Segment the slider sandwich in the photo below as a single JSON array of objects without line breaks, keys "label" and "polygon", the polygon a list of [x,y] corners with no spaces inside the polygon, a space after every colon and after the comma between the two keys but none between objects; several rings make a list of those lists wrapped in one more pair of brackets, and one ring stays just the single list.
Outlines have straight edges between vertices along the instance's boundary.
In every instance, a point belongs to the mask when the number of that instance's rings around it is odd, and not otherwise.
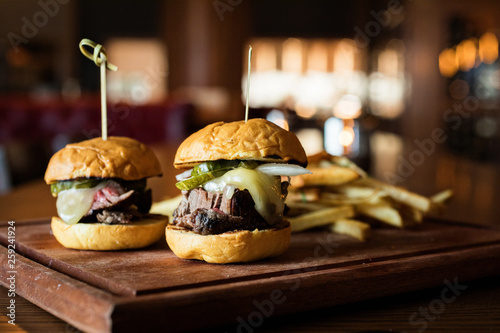
[{"label": "slider sandwich", "polygon": [[106,140],[96,138],[68,145],[53,155],[48,165],[45,175],[45,182],[51,186],[52,195],[58,199],[56,203],[58,215],[52,218],[51,224],[52,232],[59,243],[68,248],[84,250],[119,250],[145,247],[162,238],[168,221],[167,216],[148,214],[152,201],[151,190],[147,188],[147,178],[161,175],[161,166],[153,151],[143,144],[134,139],[123,137],[110,137]]},{"label": "slider sandwich", "polygon": [[173,214],[173,222],[167,226],[166,235],[167,243],[173,252],[180,258],[202,260],[213,263],[248,262],[282,254],[289,247],[291,231],[290,225],[283,217],[290,176],[307,173],[307,158],[303,148],[298,139],[294,134],[264,119],[250,119],[252,120],[226,123],[220,122],[209,125],[188,137],[178,148],[174,162],[174,168],[187,170],[177,176],[176,186],[182,191],[183,199]]}]

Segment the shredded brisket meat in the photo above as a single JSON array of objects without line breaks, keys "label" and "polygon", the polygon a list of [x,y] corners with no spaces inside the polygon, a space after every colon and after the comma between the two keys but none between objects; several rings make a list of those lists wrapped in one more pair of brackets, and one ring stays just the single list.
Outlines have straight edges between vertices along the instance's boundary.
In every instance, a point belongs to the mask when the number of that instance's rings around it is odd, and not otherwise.
[{"label": "shredded brisket meat", "polygon": [[152,203],[152,197],[151,190],[141,191],[131,190],[127,191],[122,185],[114,181],[110,181],[108,185],[97,192],[94,196],[94,200],[91,208],[80,222],[93,222],[97,221],[108,224],[125,224],[129,223],[134,219],[140,217],[144,214],[148,213]]},{"label": "shredded brisket meat", "polygon": [[100,213],[97,213],[96,216],[98,222],[108,224],[125,224],[130,223],[133,217],[133,214],[119,211],[114,211],[104,210]]},{"label": "shredded brisket meat", "polygon": [[[235,189],[234,194],[229,198],[223,193],[208,192],[201,188],[197,188],[189,191],[183,191],[183,198],[180,204],[173,214],[173,223],[179,226],[203,235],[212,234],[220,234],[228,231],[264,229],[272,227],[255,209],[255,203],[248,191]],[[284,182],[282,187],[282,191],[286,196],[288,183]]]}]

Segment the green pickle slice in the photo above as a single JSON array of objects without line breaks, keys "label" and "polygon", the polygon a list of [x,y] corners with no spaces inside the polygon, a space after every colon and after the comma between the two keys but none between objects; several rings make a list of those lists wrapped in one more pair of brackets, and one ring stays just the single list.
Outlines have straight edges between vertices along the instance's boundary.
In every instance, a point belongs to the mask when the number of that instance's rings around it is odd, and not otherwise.
[{"label": "green pickle slice", "polygon": [[101,182],[102,182],[102,179],[77,179],[79,180],[74,180],[60,181],[51,184],[51,192],[53,196],[57,196],[58,193],[62,191],[74,188],[78,189],[83,188],[92,188],[96,186]]},{"label": "green pickle slice", "polygon": [[[52,195],[55,197],[62,191],[70,189],[94,188],[100,183],[109,179],[93,178],[82,178],[72,180],[58,181],[50,185]],[[144,191],[146,187],[146,179],[142,179],[133,181],[125,181],[118,179],[112,179],[122,185],[127,191],[132,190],[139,192]]]},{"label": "green pickle slice", "polygon": [[182,191],[187,191],[192,189],[207,182],[216,178],[220,177],[231,169],[218,169],[220,170],[211,171],[198,175],[194,176],[178,182],[175,184],[178,189]]},{"label": "green pickle slice", "polygon": [[192,172],[192,176],[195,176],[204,174],[213,171],[223,169],[230,169],[235,167],[238,165],[239,161],[228,161],[222,160],[224,161],[208,161],[200,164],[194,167]]},{"label": "green pickle slice", "polygon": [[205,183],[216,178],[220,177],[228,171],[240,167],[251,169],[255,168],[260,164],[256,161],[232,160],[219,160],[217,161],[208,161],[200,164],[194,167],[190,178],[177,182],[176,187],[183,191],[188,191]]}]

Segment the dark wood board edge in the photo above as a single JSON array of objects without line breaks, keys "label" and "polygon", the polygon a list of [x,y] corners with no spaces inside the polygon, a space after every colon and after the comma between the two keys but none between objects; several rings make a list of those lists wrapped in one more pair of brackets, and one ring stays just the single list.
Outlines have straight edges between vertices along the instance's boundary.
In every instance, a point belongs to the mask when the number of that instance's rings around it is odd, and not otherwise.
[{"label": "dark wood board edge", "polygon": [[[131,299],[117,300],[112,316],[113,332],[124,332],[165,330],[179,332],[229,324],[243,325],[243,331],[254,330],[265,318],[372,299],[440,286],[444,289],[451,285],[457,286],[457,293],[463,292],[467,281],[489,276],[500,275],[500,243],[483,247],[477,247],[381,262],[361,264],[356,267],[340,268],[318,271],[284,272],[282,276],[248,283],[240,282],[223,285],[153,295],[141,296]],[[453,297],[453,290],[449,290],[446,297]],[[156,318],[149,322],[147,318]]]},{"label": "dark wood board edge", "polygon": [[113,309],[113,299],[110,294],[79,281],[34,262],[16,253],[15,258],[15,274],[7,273],[11,271],[8,267],[8,251],[4,246],[0,246],[0,283],[9,289],[11,280],[6,280],[14,274],[15,280],[15,292],[20,296],[83,331],[93,333],[110,332],[112,324],[110,320]]},{"label": "dark wood board edge", "polygon": [[5,227],[11,225],[8,223],[12,222],[15,222],[15,225],[21,225],[23,226],[37,224],[48,224],[52,221],[51,220],[52,217],[43,217],[39,218],[21,219],[4,220],[0,220],[0,227]]},{"label": "dark wood board edge", "polygon": [[[35,250],[23,244],[17,244],[17,252],[34,262],[38,263],[53,270],[65,275],[79,280],[98,289],[103,289],[108,291],[115,295],[126,296],[133,296],[137,293],[131,288],[125,287],[117,283],[108,281],[97,276],[90,274],[85,271],[80,271],[80,276],[75,276],[75,274],[72,270],[72,266],[64,261],[56,260],[45,254],[39,253]],[[0,246],[3,242],[2,236],[0,233]]]}]

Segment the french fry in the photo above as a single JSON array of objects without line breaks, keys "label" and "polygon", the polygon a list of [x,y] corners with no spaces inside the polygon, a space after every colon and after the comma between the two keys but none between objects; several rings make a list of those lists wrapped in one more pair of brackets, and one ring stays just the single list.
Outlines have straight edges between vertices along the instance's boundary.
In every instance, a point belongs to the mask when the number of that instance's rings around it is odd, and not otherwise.
[{"label": "french fry", "polygon": [[342,156],[337,156],[331,155],[325,151],[316,154],[308,157],[309,164],[314,167],[318,166],[321,167],[326,168],[332,164],[340,167],[350,169],[354,171],[361,177],[367,177],[366,172],[359,167],[354,163],[346,157]]},{"label": "french fry", "polygon": [[443,210],[444,210],[445,206],[445,202],[450,199],[453,195],[453,191],[449,189],[440,192],[430,197],[430,199],[432,203],[432,208],[431,208],[433,213],[438,213]]},{"label": "french fry", "polygon": [[391,185],[369,177],[360,180],[359,183],[376,188],[383,190],[386,194],[397,202],[402,203],[426,213],[430,210],[431,206],[431,200],[428,198],[423,196],[407,190],[403,188]]},{"label": "french fry", "polygon": [[403,228],[403,220],[401,216],[397,210],[389,205],[383,204],[363,203],[356,206],[356,212],[360,214],[377,220],[396,227]]},{"label": "french fry", "polygon": [[351,198],[368,198],[374,195],[378,192],[380,192],[380,190],[376,188],[361,185],[356,182],[350,184],[342,185],[329,189],[331,190],[343,194]]},{"label": "french fry", "polygon": [[309,174],[297,176],[292,179],[292,185],[297,187],[312,186],[322,186],[346,184],[360,178],[366,177],[366,173],[354,163],[345,157],[333,156],[324,151],[308,157],[309,165],[308,169],[313,173]]},{"label": "french fry", "polygon": [[320,210],[325,208],[329,208],[329,206],[320,202],[320,201],[311,202],[293,201],[287,201],[287,206],[291,209],[297,209],[309,211],[314,210]]},{"label": "french fry", "polygon": [[341,156],[331,156],[331,161],[336,165],[350,169],[356,172],[362,178],[366,178],[367,176],[366,172],[350,160],[348,158]]},{"label": "french fry", "polygon": [[346,184],[334,187],[327,187],[322,195],[322,200],[326,201],[331,200],[331,201],[338,200],[343,197],[345,201],[353,204],[365,202],[369,202],[374,200],[378,200],[384,194],[381,190],[365,186],[359,185],[355,181],[354,183]]},{"label": "french fry", "polygon": [[452,197],[453,196],[453,192],[451,189],[447,189],[447,190],[442,191],[430,197],[431,202],[435,204],[442,204]]},{"label": "french fry", "polygon": [[287,205],[289,209],[289,210],[287,214],[288,217],[292,217],[311,212],[311,211],[316,210],[320,210],[324,209],[329,208],[332,206],[330,205],[325,205],[318,202],[311,202],[291,201],[287,201]]},{"label": "french fry", "polygon": [[316,167],[311,167],[307,168],[313,173],[311,174],[306,174],[293,177],[291,184],[296,187],[314,186],[337,185],[348,183],[355,180],[360,178],[360,176],[357,172],[347,168],[335,165],[332,165],[326,168]]},{"label": "french fry", "polygon": [[[359,239],[366,239],[370,229],[368,224],[356,224],[351,221],[362,222],[350,219],[352,217],[368,217],[398,228],[422,223],[426,215],[439,211],[453,194],[452,190],[447,190],[430,197],[426,197],[397,186],[385,183],[370,177],[360,168],[346,157],[332,156],[325,152],[308,157],[310,164],[310,169],[314,174],[296,177],[294,185],[304,191],[300,196],[289,195],[287,203],[296,214],[292,219],[292,228],[295,232],[330,223],[330,231],[344,233],[350,233]],[[355,211],[349,217],[327,216],[332,213],[329,209],[340,208],[345,209],[349,207]],[[306,200],[304,193],[314,193],[314,196],[309,195]]]},{"label": "french fry", "polygon": [[174,211],[178,206],[182,199],[182,195],[178,195],[178,196],[161,201],[153,203],[151,209],[150,208],[150,213],[156,214],[160,214],[169,216],[169,220],[171,224],[173,220],[174,219],[172,215]]},{"label": "french fry", "polygon": [[352,206],[340,206],[336,207],[328,208],[311,212],[296,217],[292,217],[287,219],[291,225],[292,232],[298,232],[309,229],[315,227],[327,225],[340,219],[352,217],[354,216],[355,212]]},{"label": "french fry", "polygon": [[330,231],[340,234],[348,235],[353,237],[361,241],[365,241],[367,239],[371,236],[371,228],[369,224],[357,220],[351,219],[339,219],[333,223],[330,227]]},{"label": "french fry", "polygon": [[424,214],[423,212],[417,209],[416,208],[400,204],[397,208],[403,218],[404,221],[416,224],[419,224],[423,222]]},{"label": "french fry", "polygon": [[293,187],[290,189],[288,193],[287,200],[291,201],[310,202],[319,200],[321,191],[320,188],[307,188],[293,189]]},{"label": "french fry", "polygon": [[369,202],[378,198],[378,195],[374,192],[368,196],[352,196],[348,194],[343,194],[327,192],[324,192],[321,197],[318,201],[318,203],[331,206],[334,205],[353,205],[365,202]]}]

